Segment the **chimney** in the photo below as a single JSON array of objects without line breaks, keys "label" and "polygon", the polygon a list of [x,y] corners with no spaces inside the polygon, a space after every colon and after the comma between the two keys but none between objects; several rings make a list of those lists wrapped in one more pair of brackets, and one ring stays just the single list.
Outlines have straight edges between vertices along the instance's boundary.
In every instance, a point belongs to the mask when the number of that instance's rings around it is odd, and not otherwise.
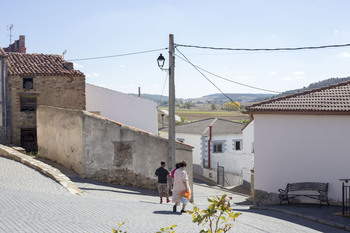
[{"label": "chimney", "polygon": [[20,35],[19,38],[19,40],[17,40],[12,44],[10,44],[7,48],[3,48],[5,52],[13,52],[26,53],[25,41],[25,37],[24,35]]},{"label": "chimney", "polygon": [[63,65],[66,69],[71,70],[73,70],[73,63],[71,62],[64,62]]}]

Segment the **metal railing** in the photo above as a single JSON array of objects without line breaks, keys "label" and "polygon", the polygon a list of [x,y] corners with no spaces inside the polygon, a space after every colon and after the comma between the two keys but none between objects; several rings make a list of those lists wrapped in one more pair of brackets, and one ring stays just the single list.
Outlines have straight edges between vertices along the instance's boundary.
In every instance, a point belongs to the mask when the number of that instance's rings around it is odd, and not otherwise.
[{"label": "metal railing", "polygon": [[340,179],[341,182],[342,180],[342,215],[349,214],[350,214],[350,184],[348,183],[350,180],[350,179]]},{"label": "metal railing", "polygon": [[225,182],[225,171],[223,166],[219,166],[219,163],[217,163],[217,184],[224,186]]}]

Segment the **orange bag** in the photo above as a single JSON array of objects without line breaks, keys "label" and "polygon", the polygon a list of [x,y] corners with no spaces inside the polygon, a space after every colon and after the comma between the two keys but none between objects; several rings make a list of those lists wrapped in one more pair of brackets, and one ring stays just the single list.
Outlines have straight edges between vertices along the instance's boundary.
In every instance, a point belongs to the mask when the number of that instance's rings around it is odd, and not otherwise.
[{"label": "orange bag", "polygon": [[190,199],[191,195],[191,191],[189,189],[186,193],[184,190],[181,194],[181,196],[186,198],[189,199]]}]

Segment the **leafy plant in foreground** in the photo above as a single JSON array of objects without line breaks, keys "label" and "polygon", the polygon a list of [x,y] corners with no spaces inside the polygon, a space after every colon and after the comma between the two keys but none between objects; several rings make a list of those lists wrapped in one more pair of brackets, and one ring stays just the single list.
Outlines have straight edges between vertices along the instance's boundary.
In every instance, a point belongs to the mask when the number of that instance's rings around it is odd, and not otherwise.
[{"label": "leafy plant in foreground", "polygon": [[199,208],[194,205],[193,211],[186,211],[192,215],[192,222],[196,223],[203,226],[208,225],[210,229],[204,229],[199,232],[204,233],[217,233],[226,232],[230,230],[233,226],[233,224],[236,218],[242,214],[238,212],[235,214],[230,206],[230,202],[229,202],[231,198],[227,198],[227,194],[221,196],[221,197],[217,196],[212,199],[208,198],[208,200],[211,204],[209,206],[206,210],[199,210]]},{"label": "leafy plant in foreground", "polygon": [[112,231],[112,233],[128,233],[126,231],[124,232],[121,230],[120,229],[122,225],[124,225],[125,222],[119,222],[118,224],[118,228],[116,229],[113,228]]},{"label": "leafy plant in foreground", "polygon": [[160,231],[155,232],[157,233],[175,233],[175,230],[172,229],[174,228],[178,225],[173,225],[165,228],[161,228]]}]

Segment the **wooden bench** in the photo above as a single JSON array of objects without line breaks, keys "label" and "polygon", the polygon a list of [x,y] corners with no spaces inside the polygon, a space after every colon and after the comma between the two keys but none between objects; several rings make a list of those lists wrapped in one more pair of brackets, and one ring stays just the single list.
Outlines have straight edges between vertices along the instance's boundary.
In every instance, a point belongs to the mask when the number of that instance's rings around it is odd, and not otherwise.
[{"label": "wooden bench", "polygon": [[[328,206],[329,205],[328,198],[328,183],[308,182],[302,182],[298,183],[288,183],[285,189],[278,189],[279,192],[280,204],[282,204],[282,202],[288,202],[289,205],[290,203],[290,199],[295,198],[301,196],[303,196],[315,199],[320,200],[320,205],[322,205],[322,202],[327,202]],[[316,191],[319,193],[317,194],[308,194],[300,192],[296,192],[299,191]],[[290,194],[290,192],[295,192],[297,193]]]}]

